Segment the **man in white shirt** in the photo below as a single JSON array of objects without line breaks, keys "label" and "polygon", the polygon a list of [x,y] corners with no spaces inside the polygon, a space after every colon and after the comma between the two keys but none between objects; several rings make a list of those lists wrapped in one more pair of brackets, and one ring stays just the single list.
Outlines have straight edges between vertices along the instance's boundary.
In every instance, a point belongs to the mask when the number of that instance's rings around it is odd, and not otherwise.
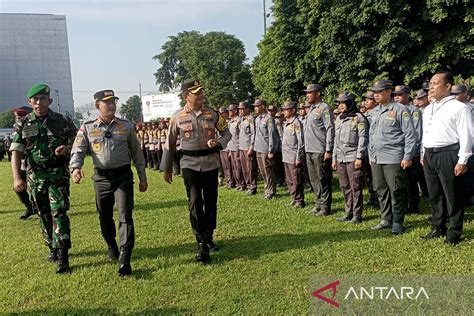
[{"label": "man in white shirt", "polygon": [[450,95],[450,90],[454,82],[453,77],[449,72],[442,71],[435,74],[430,81],[429,98],[434,101],[427,106],[423,114],[423,139],[422,144],[424,153],[423,157],[424,171],[427,182],[429,195],[432,208],[431,231],[423,239],[431,239],[446,236],[445,243],[455,245],[461,241],[464,214],[463,195],[464,175],[467,171],[467,162],[472,153],[472,126],[470,109],[463,103],[456,100],[454,96]]}]

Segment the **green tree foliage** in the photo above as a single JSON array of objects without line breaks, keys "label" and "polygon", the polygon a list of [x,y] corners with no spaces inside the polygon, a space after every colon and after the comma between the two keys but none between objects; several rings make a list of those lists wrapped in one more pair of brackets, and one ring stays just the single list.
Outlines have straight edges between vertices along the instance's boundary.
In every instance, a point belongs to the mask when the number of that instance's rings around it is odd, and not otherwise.
[{"label": "green tree foliage", "polygon": [[12,110],[8,110],[1,113],[0,114],[0,128],[12,128],[14,123],[15,123],[15,116]]},{"label": "green tree foliage", "polygon": [[367,0],[355,1],[333,0],[274,0],[273,12],[274,22],[259,45],[260,51],[253,64],[253,78],[256,89],[265,98],[271,101],[280,101],[290,96],[296,100],[304,85],[310,82],[317,82],[323,84],[330,99],[340,91],[346,89],[362,94],[375,80],[383,77],[392,79],[395,84],[407,84],[416,89],[436,71],[445,69],[464,78],[472,77],[474,70],[474,27],[474,7],[470,1],[400,0]]},{"label": "green tree foliage", "polygon": [[137,95],[133,95],[127,100],[125,104],[122,104],[120,111],[121,115],[125,118],[133,122],[141,121],[142,112],[141,103],[140,97]]},{"label": "green tree foliage", "polygon": [[184,79],[198,78],[206,88],[206,98],[209,105],[216,107],[220,105],[247,99],[252,95],[253,89],[250,66],[246,63],[246,57],[243,43],[234,36],[223,32],[211,32],[204,34],[195,31],[179,33],[175,36],[170,36],[168,41],[162,47],[162,52],[152,58],[158,60],[161,66],[154,75],[160,91],[165,92],[178,88]]}]

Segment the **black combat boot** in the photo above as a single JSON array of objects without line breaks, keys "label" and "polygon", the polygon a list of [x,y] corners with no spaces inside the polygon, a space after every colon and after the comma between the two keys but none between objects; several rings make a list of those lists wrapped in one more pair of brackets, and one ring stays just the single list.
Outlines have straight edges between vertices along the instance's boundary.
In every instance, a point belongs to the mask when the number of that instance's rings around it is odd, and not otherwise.
[{"label": "black combat boot", "polygon": [[196,235],[196,238],[198,246],[198,250],[196,254],[196,261],[201,262],[204,264],[209,263],[210,261],[209,248],[207,242],[206,234],[201,234],[203,235]]},{"label": "black combat boot", "polygon": [[65,273],[69,271],[68,248],[60,248],[58,252],[58,256],[56,273],[60,274]]},{"label": "black combat boot", "polygon": [[131,254],[127,251],[122,250],[120,253],[119,262],[119,270],[118,270],[120,278],[121,277],[128,276],[132,274],[132,270],[131,266],[130,261]]},{"label": "black combat boot", "polygon": [[23,215],[20,216],[20,219],[24,220],[27,219],[34,214],[33,210],[31,208],[27,208],[23,214]]},{"label": "black combat boot", "polygon": [[113,243],[109,243],[108,246],[108,260],[111,261],[117,261],[119,258],[119,250],[116,242],[114,241]]},{"label": "black combat boot", "polygon": [[210,251],[219,251],[219,247],[213,242],[213,232],[206,234],[207,244],[207,245]]},{"label": "black combat boot", "polygon": [[50,250],[49,254],[47,258],[48,262],[52,263],[57,261],[58,259],[58,249],[56,248],[50,248]]}]

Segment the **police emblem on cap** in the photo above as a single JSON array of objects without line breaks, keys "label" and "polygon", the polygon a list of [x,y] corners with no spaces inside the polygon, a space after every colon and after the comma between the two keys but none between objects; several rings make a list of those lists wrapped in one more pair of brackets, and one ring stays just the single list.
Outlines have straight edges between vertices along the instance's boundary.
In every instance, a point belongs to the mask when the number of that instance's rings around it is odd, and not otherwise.
[{"label": "police emblem on cap", "polygon": [[104,94],[104,96],[110,96],[114,94],[110,91],[105,91]]},{"label": "police emblem on cap", "polygon": [[46,92],[44,93],[49,93],[50,91],[49,87],[45,87],[44,91]]}]

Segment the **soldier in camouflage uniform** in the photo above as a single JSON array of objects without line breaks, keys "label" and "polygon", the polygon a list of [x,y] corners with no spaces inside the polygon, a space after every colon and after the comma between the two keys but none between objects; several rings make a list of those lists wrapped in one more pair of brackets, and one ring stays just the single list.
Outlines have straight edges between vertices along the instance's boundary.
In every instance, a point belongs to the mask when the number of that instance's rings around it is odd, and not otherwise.
[{"label": "soldier in camouflage uniform", "polygon": [[[27,187],[34,210],[39,214],[44,241],[51,251],[47,259],[51,262],[57,261],[56,273],[63,273],[69,270],[68,250],[71,246],[70,222],[67,213],[69,206],[69,174],[68,169],[69,155],[77,130],[71,120],[48,109],[52,101],[50,97],[50,88],[44,84],[36,84],[30,88],[27,94],[29,104],[33,107],[33,112],[21,119],[15,126],[11,147],[12,155],[12,167],[15,192],[20,192]],[[21,178],[21,163],[22,155],[26,155],[27,165],[27,183]]]}]

